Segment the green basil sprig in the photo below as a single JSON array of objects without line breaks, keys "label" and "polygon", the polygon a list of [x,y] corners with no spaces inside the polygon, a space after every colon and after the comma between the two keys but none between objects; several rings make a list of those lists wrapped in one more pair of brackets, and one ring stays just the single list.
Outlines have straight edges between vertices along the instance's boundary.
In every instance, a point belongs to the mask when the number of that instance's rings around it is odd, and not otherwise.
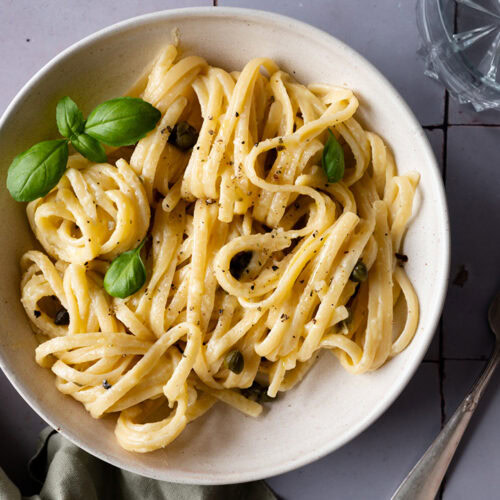
[{"label": "green basil sprig", "polygon": [[56,119],[58,130],[63,137],[70,139],[74,136],[76,136],[83,132],[85,125],[85,121],[82,113],[74,101],[70,97],[66,96],[60,99],[56,107]]},{"label": "green basil sprig", "polygon": [[146,240],[145,238],[137,248],[123,253],[113,260],[104,277],[104,288],[109,295],[120,298],[125,298],[135,293],[143,286],[146,281],[146,270],[140,255],[140,252]]},{"label": "green basil sprig", "polygon": [[146,135],[146,133],[153,129],[161,117],[161,112],[150,104],[138,98],[122,97],[123,98],[112,99],[97,106],[90,114],[85,125],[85,133],[106,144],[114,146],[124,146],[134,144]]},{"label": "green basil sprig", "polygon": [[25,152],[15,157],[8,170],[7,183],[7,188],[15,200],[21,202],[34,200],[47,194],[52,188],[56,186],[65,171],[68,158],[68,146],[66,140],[54,140],[40,142]]},{"label": "green basil sprig", "polygon": [[49,193],[57,184],[65,172],[68,158],[68,144],[71,143],[76,150],[91,161],[99,163],[107,161],[106,154],[102,143],[114,146],[130,145],[135,143],[155,127],[161,116],[161,112],[150,104],[138,98],[123,97],[109,100],[97,106],[85,121],[82,113],[74,101],[66,96],[59,101],[56,108],[56,121],[59,132],[65,139],[41,142],[15,157],[8,169],[7,188],[16,201],[32,201]]},{"label": "green basil sprig", "polygon": [[322,157],[322,166],[327,176],[329,184],[337,182],[343,178],[345,165],[344,164],[344,154],[343,149],[333,133],[328,128],[328,138],[323,150]]},{"label": "green basil sprig", "polygon": [[78,135],[71,138],[71,142],[74,148],[81,154],[85,157],[94,162],[99,163],[103,163],[107,161],[106,154],[104,148],[101,143],[92,137],[84,133]]}]

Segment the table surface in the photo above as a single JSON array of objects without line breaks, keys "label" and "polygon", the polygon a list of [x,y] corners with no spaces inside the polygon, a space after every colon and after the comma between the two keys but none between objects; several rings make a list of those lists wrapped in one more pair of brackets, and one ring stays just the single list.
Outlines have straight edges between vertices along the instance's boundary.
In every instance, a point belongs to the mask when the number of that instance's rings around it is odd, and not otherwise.
[{"label": "table surface", "polygon": [[[413,379],[396,402],[373,426],[341,449],[306,467],[268,479],[271,486],[285,500],[316,499],[387,499],[433,439],[465,394],[483,367],[492,347],[492,336],[487,327],[486,314],[489,301],[499,287],[500,180],[498,158],[500,135],[500,112],[477,113],[449,98],[441,86],[424,76],[424,65],[417,55],[419,39],[415,21],[415,0],[313,0],[309,1],[267,0],[106,0],[0,0],[0,113],[5,108],[24,83],[42,66],[63,49],[87,35],[115,22],[141,14],[170,8],[206,5],[247,7],[278,12],[317,26],[344,41],[372,62],[394,85],[410,105],[426,131],[442,168],[451,218],[452,250],[450,284],[441,322],[431,347]],[[500,417],[500,394],[496,390],[500,377],[498,372],[489,387],[446,478],[439,497],[448,500],[498,498],[500,486],[500,435],[496,427]],[[38,432],[45,424],[24,402],[0,372],[0,437],[0,465],[8,475],[26,490],[30,489],[25,465],[34,448]],[[460,271],[466,282],[453,283]]]}]

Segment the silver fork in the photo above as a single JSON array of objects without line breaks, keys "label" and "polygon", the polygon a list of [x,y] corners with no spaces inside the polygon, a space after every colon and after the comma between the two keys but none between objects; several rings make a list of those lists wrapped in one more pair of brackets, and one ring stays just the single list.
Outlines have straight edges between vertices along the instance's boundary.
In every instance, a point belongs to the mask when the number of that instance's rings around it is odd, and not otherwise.
[{"label": "silver fork", "polygon": [[490,305],[488,313],[489,326],[496,336],[495,348],[485,369],[461,404],[434,441],[407,476],[391,498],[391,500],[433,500],[437,494],[444,476],[480,399],[500,360],[500,292],[498,292]]}]

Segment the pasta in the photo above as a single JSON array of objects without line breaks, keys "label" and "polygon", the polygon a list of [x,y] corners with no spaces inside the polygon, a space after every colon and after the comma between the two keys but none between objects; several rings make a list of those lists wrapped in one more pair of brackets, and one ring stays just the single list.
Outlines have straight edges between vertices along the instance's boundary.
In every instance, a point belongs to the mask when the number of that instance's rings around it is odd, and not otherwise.
[{"label": "pasta", "polygon": [[[266,57],[252,60],[239,72],[229,73],[196,56],[180,57],[179,48],[171,44],[161,52],[148,76],[131,91],[161,110],[162,117],[156,128],[133,147],[108,149],[108,164],[94,164],[78,154],[70,156],[67,171],[51,193],[27,204],[28,221],[44,251],[29,250],[22,258],[21,299],[40,344],[36,351],[36,362],[54,372],[57,389],[81,402],[95,419],[112,412],[118,414],[115,435],[122,448],[137,452],[149,452],[169,445],[192,419],[200,417],[219,400],[254,418],[262,412],[262,402],[292,388],[307,374],[321,350],[331,351],[347,371],[357,374],[375,370],[406,347],[416,332],[419,310],[418,299],[402,265],[406,257],[399,253],[420,176],[415,172],[398,176],[393,156],[380,137],[363,129],[354,116],[359,104],[352,90],[325,84],[301,85]],[[109,296],[103,287],[103,277],[113,258],[136,247],[147,237],[143,250],[148,281],[137,293],[123,299]],[[320,163],[329,129],[345,153],[345,174],[340,182],[328,182]],[[179,149],[171,140],[180,121],[195,127],[198,138],[191,150]],[[400,302],[406,304],[405,323],[399,332],[393,326],[394,311]]]}]

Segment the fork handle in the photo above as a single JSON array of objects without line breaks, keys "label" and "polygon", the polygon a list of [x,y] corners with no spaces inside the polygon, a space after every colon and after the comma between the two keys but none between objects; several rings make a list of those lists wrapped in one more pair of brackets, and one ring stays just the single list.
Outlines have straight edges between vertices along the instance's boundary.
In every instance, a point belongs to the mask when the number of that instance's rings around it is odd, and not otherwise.
[{"label": "fork handle", "polygon": [[480,399],[500,360],[500,344],[497,344],[488,364],[470,392],[463,401],[434,441],[404,480],[390,500],[433,500],[437,494],[448,467]]}]

